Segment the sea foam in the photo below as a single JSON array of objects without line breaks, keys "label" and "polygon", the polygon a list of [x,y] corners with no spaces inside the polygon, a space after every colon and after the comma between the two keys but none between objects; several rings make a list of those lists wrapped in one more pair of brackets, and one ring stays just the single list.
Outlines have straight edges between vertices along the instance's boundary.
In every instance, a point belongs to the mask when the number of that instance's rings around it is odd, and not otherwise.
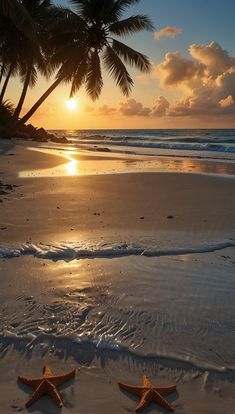
[{"label": "sea foam", "polygon": [[150,257],[173,256],[206,253],[214,252],[228,248],[235,247],[235,241],[224,241],[219,243],[203,244],[201,246],[183,247],[172,247],[166,248],[139,246],[126,243],[105,243],[100,245],[92,246],[83,244],[69,243],[45,244],[41,243],[35,244],[22,244],[18,246],[0,247],[0,258],[7,258],[9,259],[28,255],[43,259],[56,260],[64,260],[68,261],[77,259],[100,258],[111,258],[129,256],[141,256]]}]

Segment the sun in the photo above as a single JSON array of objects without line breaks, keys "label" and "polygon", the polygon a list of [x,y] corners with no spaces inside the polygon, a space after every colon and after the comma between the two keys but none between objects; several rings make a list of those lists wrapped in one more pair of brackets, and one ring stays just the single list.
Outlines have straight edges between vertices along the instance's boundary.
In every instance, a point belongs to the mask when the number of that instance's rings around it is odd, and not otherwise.
[{"label": "sun", "polygon": [[69,110],[75,111],[77,108],[77,101],[74,99],[67,99],[66,101],[66,105]]}]

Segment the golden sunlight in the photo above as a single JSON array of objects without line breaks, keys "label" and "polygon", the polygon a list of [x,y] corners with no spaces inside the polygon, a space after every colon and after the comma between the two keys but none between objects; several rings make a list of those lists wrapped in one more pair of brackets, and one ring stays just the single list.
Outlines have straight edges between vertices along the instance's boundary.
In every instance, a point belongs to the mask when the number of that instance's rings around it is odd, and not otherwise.
[{"label": "golden sunlight", "polygon": [[66,101],[66,105],[69,110],[71,110],[75,111],[77,108],[77,100],[73,99],[69,99],[67,100]]}]

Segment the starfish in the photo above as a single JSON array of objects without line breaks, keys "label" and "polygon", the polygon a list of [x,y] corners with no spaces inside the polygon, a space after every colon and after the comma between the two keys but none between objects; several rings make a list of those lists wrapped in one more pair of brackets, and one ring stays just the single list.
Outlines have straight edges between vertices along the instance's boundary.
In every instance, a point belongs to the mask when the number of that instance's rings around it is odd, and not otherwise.
[{"label": "starfish", "polygon": [[44,366],[43,371],[43,377],[39,378],[28,378],[20,376],[18,377],[18,381],[22,382],[27,385],[35,389],[34,393],[31,397],[26,403],[26,407],[28,408],[41,397],[47,394],[53,399],[57,406],[61,408],[63,405],[62,400],[59,393],[56,388],[57,387],[75,376],[75,370],[62,375],[54,376],[52,372],[48,366]]},{"label": "starfish", "polygon": [[162,388],[153,386],[148,377],[144,376],[143,379],[143,386],[134,386],[126,384],[118,383],[119,387],[124,390],[128,391],[140,397],[140,401],[138,405],[135,410],[135,412],[139,412],[146,408],[152,401],[156,402],[167,410],[170,411],[174,411],[173,407],[162,397],[171,392],[176,391],[176,385],[171,386]]}]

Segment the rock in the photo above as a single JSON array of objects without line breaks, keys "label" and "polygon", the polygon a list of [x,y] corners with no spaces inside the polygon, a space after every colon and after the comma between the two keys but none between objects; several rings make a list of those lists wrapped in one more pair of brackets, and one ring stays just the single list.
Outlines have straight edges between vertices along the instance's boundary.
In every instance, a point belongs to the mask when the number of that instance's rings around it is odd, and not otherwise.
[{"label": "rock", "polygon": [[50,135],[50,139],[52,142],[61,143],[68,143],[70,142],[67,138],[63,136],[64,137],[56,137],[55,135],[51,134]]}]

